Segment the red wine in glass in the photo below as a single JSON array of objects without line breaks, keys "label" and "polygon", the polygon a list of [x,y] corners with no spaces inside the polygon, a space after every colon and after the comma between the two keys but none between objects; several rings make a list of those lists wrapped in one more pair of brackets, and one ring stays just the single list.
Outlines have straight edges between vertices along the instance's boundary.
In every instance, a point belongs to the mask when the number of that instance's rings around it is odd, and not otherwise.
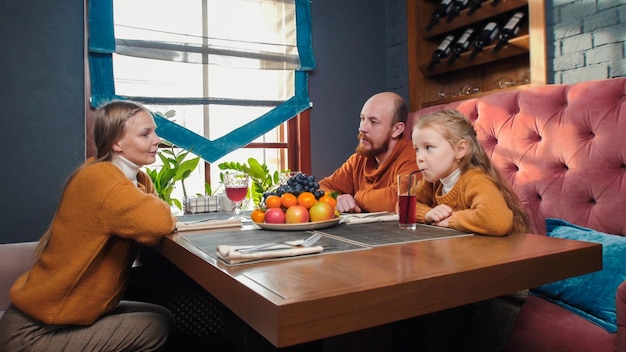
[{"label": "red wine in glass", "polygon": [[241,208],[242,200],[246,197],[248,189],[249,183],[249,175],[242,173],[228,173],[224,175],[224,184],[226,192],[226,196],[234,203],[234,213],[235,217],[240,217]]},{"label": "red wine in glass", "polygon": [[234,202],[238,202],[242,201],[245,197],[247,193],[248,188],[246,187],[226,187],[226,194],[229,199]]}]

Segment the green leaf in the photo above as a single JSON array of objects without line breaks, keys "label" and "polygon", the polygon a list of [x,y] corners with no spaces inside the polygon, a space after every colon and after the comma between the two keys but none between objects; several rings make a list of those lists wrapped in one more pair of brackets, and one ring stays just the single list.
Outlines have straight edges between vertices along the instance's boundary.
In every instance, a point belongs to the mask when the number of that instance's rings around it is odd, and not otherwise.
[{"label": "green leaf", "polygon": [[273,184],[278,184],[280,181],[280,173],[277,171],[276,170],[273,174]]},{"label": "green leaf", "polygon": [[176,180],[183,180],[187,178],[196,168],[199,162],[200,158],[198,156],[197,158],[191,159],[183,162],[179,164],[176,173]]},{"label": "green leaf", "polygon": [[182,203],[177,199],[171,197],[172,192],[176,187],[176,183],[180,182],[182,186],[183,192],[186,195],[184,180],[191,175],[198,165],[200,158],[198,157],[188,160],[184,160],[190,153],[191,150],[181,150],[176,152],[174,148],[170,143],[165,143],[171,147],[164,149],[160,149],[158,155],[163,165],[157,170],[146,169],[147,174],[149,175],[154,185],[156,191],[159,197],[170,205],[174,205],[182,210]]}]

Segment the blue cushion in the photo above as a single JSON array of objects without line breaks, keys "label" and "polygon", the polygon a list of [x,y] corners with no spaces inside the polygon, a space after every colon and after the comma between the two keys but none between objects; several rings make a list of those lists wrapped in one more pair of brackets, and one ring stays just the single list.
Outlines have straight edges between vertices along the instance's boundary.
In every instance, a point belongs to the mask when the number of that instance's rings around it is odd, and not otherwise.
[{"label": "blue cushion", "polygon": [[612,333],[617,332],[615,300],[617,287],[626,279],[626,269],[623,264],[626,257],[626,238],[621,236],[605,234],[594,230],[574,225],[559,219],[546,219],[547,231],[548,235],[552,237],[577,240],[602,244],[603,264],[603,270],[552,283],[532,289],[531,293],[537,294],[577,314]]}]

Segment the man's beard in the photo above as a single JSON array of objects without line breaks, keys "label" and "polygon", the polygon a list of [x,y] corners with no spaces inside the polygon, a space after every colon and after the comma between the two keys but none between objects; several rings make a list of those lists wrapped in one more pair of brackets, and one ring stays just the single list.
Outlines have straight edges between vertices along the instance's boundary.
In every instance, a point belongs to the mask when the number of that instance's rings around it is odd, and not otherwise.
[{"label": "man's beard", "polygon": [[[385,141],[378,147],[372,144],[371,145],[371,140],[365,137],[361,134],[358,135],[359,143],[356,148],[355,151],[357,154],[368,157],[375,157],[388,151],[391,134],[390,132]],[[371,146],[367,146],[359,142],[361,139],[368,141]]]}]

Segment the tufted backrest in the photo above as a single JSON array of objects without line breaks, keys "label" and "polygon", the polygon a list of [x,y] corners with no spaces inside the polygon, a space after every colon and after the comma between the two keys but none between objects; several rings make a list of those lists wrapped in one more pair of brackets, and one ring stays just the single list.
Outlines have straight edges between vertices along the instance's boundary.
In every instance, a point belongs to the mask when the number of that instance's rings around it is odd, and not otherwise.
[{"label": "tufted backrest", "polygon": [[473,123],[479,140],[486,150],[495,165],[510,184],[528,211],[537,233],[546,234],[545,218],[558,218],[603,232],[621,235],[626,234],[626,77],[583,82],[570,85],[547,85],[500,92],[477,98],[429,107],[410,114],[410,121],[433,111],[452,108],[459,110]]}]

